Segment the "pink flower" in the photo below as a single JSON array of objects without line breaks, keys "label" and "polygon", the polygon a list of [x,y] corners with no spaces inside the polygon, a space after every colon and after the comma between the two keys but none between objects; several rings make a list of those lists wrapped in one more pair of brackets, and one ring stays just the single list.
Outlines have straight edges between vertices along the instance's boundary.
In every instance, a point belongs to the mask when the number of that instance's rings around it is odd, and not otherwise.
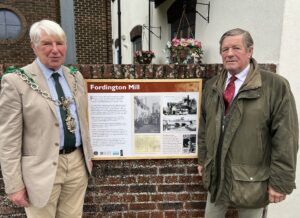
[{"label": "pink flower", "polygon": [[189,41],[186,39],[182,38],[180,42],[180,45],[184,47],[187,47],[189,45]]},{"label": "pink flower", "polygon": [[187,41],[190,47],[193,47],[194,46],[194,42],[197,41],[191,38],[190,38],[188,39],[187,40]]},{"label": "pink flower", "polygon": [[180,45],[180,40],[176,38],[173,38],[172,41],[172,46],[177,47]]},{"label": "pink flower", "polygon": [[194,46],[197,48],[201,48],[202,46],[201,47],[201,42],[197,40],[194,41]]}]

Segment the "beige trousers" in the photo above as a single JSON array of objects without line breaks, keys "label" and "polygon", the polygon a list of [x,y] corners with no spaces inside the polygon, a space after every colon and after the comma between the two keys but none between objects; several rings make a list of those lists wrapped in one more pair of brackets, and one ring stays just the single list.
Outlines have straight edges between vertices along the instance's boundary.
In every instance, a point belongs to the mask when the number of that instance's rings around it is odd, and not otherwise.
[{"label": "beige trousers", "polygon": [[[211,203],[210,200],[210,193],[208,193],[206,204],[205,213],[205,218],[225,218],[225,215],[228,209],[228,207],[224,205],[216,205],[215,203]],[[262,218],[263,216],[263,212],[264,208],[252,209],[241,208],[237,208],[239,214],[239,218]]]},{"label": "beige trousers", "polygon": [[28,218],[78,218],[82,217],[83,206],[85,194],[88,182],[88,175],[84,160],[82,150],[78,149],[71,153],[63,155],[59,155],[59,159],[56,177],[51,195],[47,204],[45,207],[41,208],[34,207],[32,206],[25,208],[26,214]]}]

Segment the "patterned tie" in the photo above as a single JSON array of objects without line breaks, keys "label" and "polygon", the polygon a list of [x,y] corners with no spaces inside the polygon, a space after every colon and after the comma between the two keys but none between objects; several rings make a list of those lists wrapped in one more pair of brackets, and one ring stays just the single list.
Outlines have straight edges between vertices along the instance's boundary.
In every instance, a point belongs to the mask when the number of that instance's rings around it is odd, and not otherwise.
[{"label": "patterned tie", "polygon": [[[64,110],[62,105],[59,106],[64,132],[64,148],[66,151],[74,149],[76,141],[75,134],[71,133],[67,128],[66,122],[65,122],[67,115],[66,111]],[[52,76],[55,82],[55,86],[59,101],[60,100],[65,97],[63,90],[59,81],[59,78],[60,74],[56,72],[52,74]]]},{"label": "patterned tie", "polygon": [[227,86],[225,90],[223,95],[225,106],[225,114],[227,114],[229,110],[231,102],[233,98],[235,91],[235,85],[234,81],[238,78],[233,75],[232,76],[230,79],[230,81]]}]

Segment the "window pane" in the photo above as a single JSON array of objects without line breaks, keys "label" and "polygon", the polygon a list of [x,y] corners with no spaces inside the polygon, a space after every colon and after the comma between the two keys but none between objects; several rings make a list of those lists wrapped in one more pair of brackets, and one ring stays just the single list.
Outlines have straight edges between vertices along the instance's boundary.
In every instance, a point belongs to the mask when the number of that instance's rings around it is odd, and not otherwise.
[{"label": "window pane", "polygon": [[142,41],[141,37],[136,38],[133,42],[133,52],[140,50],[142,50]]},{"label": "window pane", "polygon": [[140,37],[136,42],[137,51],[138,50],[142,50],[142,41]]},{"label": "window pane", "polygon": [[21,31],[21,21],[19,17],[12,11],[4,9],[0,9],[0,39],[15,39],[17,38]]},{"label": "window pane", "polygon": [[5,20],[4,17],[5,19],[4,15],[4,11],[0,9],[0,24],[5,24]]},{"label": "window pane", "polygon": [[18,19],[17,15],[10,11],[6,11],[5,15],[6,17],[6,24],[9,25],[16,25],[20,26],[21,23],[19,17]]},{"label": "window pane", "polygon": [[0,24],[0,39],[5,39],[6,37],[5,33],[6,33],[5,29],[5,25]]},{"label": "window pane", "polygon": [[18,34],[19,34],[21,29],[20,26],[7,26],[7,39],[12,39],[17,38]]}]

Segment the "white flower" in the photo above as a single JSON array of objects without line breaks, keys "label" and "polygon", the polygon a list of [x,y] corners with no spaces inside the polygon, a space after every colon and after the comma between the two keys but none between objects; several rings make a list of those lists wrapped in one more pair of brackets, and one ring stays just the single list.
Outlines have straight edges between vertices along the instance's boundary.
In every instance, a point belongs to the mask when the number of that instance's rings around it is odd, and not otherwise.
[{"label": "white flower", "polygon": [[170,46],[172,46],[170,41],[167,42],[167,47],[170,48],[172,47]]}]

